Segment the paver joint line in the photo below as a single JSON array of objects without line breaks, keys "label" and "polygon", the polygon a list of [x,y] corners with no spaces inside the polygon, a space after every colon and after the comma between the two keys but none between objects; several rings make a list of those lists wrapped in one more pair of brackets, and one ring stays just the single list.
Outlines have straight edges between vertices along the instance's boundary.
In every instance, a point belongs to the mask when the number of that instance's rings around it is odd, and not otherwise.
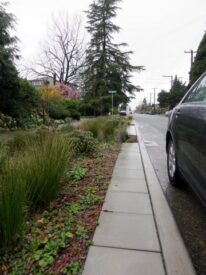
[{"label": "paver joint line", "polygon": [[152,253],[161,254],[161,252],[153,250],[147,250],[139,249],[135,249],[129,248],[131,249],[127,248],[117,247],[110,246],[96,245],[93,244],[92,246],[94,247],[103,248],[108,248],[121,250],[132,251],[145,252]]}]

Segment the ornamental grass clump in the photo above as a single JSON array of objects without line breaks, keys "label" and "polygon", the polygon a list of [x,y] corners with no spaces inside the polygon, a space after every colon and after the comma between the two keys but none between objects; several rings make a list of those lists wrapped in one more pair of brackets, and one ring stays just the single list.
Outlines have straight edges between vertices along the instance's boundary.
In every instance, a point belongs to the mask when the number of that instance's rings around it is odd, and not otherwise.
[{"label": "ornamental grass clump", "polygon": [[23,169],[21,165],[17,161],[13,159],[14,160],[8,160],[2,171],[0,175],[0,242],[1,246],[7,247],[17,243],[21,238],[23,232],[26,209],[25,205],[26,199],[25,184],[25,180],[22,173]]},{"label": "ornamental grass clump", "polygon": [[51,201],[55,198],[57,194],[60,190],[62,185],[62,178],[64,175],[65,169],[72,155],[72,148],[70,140],[65,135],[56,132],[52,132],[47,134],[41,135],[40,134],[38,138],[28,150],[25,157],[25,175],[27,187],[27,191],[28,203],[31,210],[39,208],[48,206]]},{"label": "ornamental grass clump", "polygon": [[31,144],[32,140],[35,140],[36,136],[36,134],[32,133],[27,133],[22,131],[18,131],[13,138],[6,143],[8,144],[6,144],[9,150],[10,154],[16,154],[14,153],[19,152],[23,151]]},{"label": "ornamental grass clump", "polygon": [[93,133],[94,138],[96,138],[100,141],[107,141],[111,139],[112,138],[114,138],[115,130],[119,124],[120,121],[116,119],[112,119],[105,117],[100,117],[98,118],[89,120],[83,123],[82,122],[81,128],[86,131],[89,131]]},{"label": "ornamental grass clump", "polygon": [[102,132],[103,140],[110,141],[108,140],[113,140],[115,135],[115,131],[119,124],[119,121],[118,120],[108,119],[109,120],[105,120],[105,121],[102,125]]},{"label": "ornamental grass clump", "polygon": [[98,139],[99,140],[100,140],[102,135],[102,131],[101,128],[103,123],[105,119],[101,117],[93,119],[91,119],[82,123],[81,125],[81,129],[85,131],[91,132],[93,135],[93,137]]}]

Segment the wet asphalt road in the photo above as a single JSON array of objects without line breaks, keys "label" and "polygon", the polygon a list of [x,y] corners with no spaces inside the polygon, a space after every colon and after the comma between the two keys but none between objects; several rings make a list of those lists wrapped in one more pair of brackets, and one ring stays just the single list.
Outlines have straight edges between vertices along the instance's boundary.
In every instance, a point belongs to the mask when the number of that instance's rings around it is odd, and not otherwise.
[{"label": "wet asphalt road", "polygon": [[140,132],[145,144],[152,163],[162,188],[164,193],[171,208],[181,233],[192,259],[195,268],[198,275],[206,275],[206,210],[199,202],[188,186],[183,187],[178,189],[171,186],[168,181],[166,161],[165,140],[165,135],[167,127],[167,117],[156,115],[133,115],[138,124]]}]

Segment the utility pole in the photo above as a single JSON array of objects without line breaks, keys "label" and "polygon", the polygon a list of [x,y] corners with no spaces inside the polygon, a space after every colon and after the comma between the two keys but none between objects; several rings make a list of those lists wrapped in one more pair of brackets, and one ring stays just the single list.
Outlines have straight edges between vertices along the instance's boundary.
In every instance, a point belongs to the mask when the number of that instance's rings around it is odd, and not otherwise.
[{"label": "utility pole", "polygon": [[163,75],[163,77],[170,78],[171,80],[171,87],[172,89],[173,81],[173,76],[171,75]]},{"label": "utility pole", "polygon": [[156,89],[158,88],[153,88],[154,92],[154,112],[155,114],[155,110],[156,96]]},{"label": "utility pole", "polygon": [[112,95],[112,118],[113,116],[113,108],[114,102],[113,95],[117,93],[116,91],[109,91],[108,93]]},{"label": "utility pole", "polygon": [[194,61],[194,54],[198,52],[197,51],[191,50],[189,51],[184,51],[184,53],[192,55],[191,56],[191,69]]},{"label": "utility pole", "polygon": [[152,93],[150,93],[150,107],[152,104]]}]

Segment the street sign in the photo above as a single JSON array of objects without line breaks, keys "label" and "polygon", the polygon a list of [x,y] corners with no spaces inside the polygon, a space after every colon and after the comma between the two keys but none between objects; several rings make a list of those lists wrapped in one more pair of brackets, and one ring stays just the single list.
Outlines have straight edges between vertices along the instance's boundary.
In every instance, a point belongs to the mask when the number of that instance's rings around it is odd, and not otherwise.
[{"label": "street sign", "polygon": [[107,93],[112,94],[118,93],[115,91],[110,91]]}]

